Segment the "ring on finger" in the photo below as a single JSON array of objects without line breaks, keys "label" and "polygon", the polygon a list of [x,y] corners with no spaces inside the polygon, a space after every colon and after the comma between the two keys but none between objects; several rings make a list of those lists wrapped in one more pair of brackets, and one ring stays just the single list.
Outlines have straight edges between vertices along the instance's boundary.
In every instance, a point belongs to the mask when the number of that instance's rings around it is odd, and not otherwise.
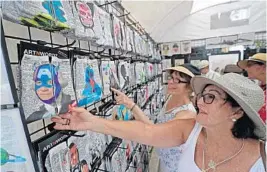
[{"label": "ring on finger", "polygon": [[66,123],[65,125],[69,125],[70,124],[70,120],[68,119],[67,118]]}]

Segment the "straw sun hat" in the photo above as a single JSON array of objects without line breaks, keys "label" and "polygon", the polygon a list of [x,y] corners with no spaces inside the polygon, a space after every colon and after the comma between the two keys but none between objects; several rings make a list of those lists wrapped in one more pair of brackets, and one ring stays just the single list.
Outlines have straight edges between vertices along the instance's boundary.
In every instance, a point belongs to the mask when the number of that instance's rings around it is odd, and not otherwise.
[{"label": "straw sun hat", "polygon": [[239,61],[238,63],[237,61],[237,66],[241,68],[241,69],[245,69],[247,66],[249,61],[251,61],[263,63],[265,64],[266,62],[266,53],[258,53],[254,55],[248,59]]},{"label": "straw sun hat", "polygon": [[232,73],[228,73],[212,80],[205,77],[197,76],[191,79],[191,85],[196,95],[202,92],[206,85],[210,85],[209,84],[217,86],[222,89],[234,99],[240,106],[254,123],[256,128],[255,127],[254,133],[260,138],[265,140],[266,136],[266,130],[264,122],[263,122],[258,113],[258,112],[263,105],[264,103],[264,93],[262,89],[260,87],[250,80],[238,74]]},{"label": "straw sun hat", "polygon": [[171,70],[180,72],[188,75],[192,77],[196,76],[194,75],[199,75],[201,74],[199,69],[196,67],[189,63],[185,63],[185,64],[174,67],[167,68],[166,71],[170,71]]}]

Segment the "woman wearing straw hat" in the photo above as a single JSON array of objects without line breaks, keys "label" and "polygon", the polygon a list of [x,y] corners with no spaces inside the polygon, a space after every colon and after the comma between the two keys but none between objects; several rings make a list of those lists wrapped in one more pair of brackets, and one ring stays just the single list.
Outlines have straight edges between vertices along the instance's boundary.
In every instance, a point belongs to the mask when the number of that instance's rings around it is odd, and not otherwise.
[{"label": "woman wearing straw hat", "polygon": [[260,109],[259,113],[264,122],[266,122],[266,53],[258,53],[254,55],[249,59],[243,60],[238,62],[237,64],[240,68],[245,70],[248,74],[248,77],[251,79],[255,79],[259,81],[260,81],[260,85],[264,91],[265,98],[265,102],[261,109]]},{"label": "woman wearing straw hat", "polygon": [[[200,75],[200,72],[198,68],[188,63],[174,67],[168,68],[166,70],[168,76],[167,77],[168,82],[167,89],[168,98],[161,111],[159,117],[158,115],[157,121],[158,123],[162,123],[166,122],[175,118],[177,119],[182,118],[193,118],[196,116],[181,116],[177,115],[180,111],[184,111],[188,110],[191,111],[196,112],[195,108],[190,99],[192,95],[193,91],[191,86],[190,83],[191,79],[196,75]],[[140,114],[135,114],[135,119],[151,124],[151,123],[146,116],[140,116]],[[142,119],[145,118],[147,119]]]},{"label": "woman wearing straw hat", "polygon": [[[184,119],[195,118],[196,114],[196,111],[190,99],[193,92],[192,88],[190,84],[191,79],[196,75],[200,75],[200,72],[198,68],[188,63],[174,67],[168,68],[167,67],[166,71],[168,75],[167,80],[168,78],[167,94],[169,95],[166,102],[160,112],[157,118],[157,123],[164,123],[171,120],[178,119]],[[160,160],[160,165],[161,171],[168,171],[172,170],[176,168],[181,153],[183,149],[183,145],[178,147],[161,149],[156,149],[157,154]],[[135,119],[148,124],[154,124],[149,119],[144,113],[134,113]],[[190,111],[195,113],[184,113],[181,115],[180,111]],[[128,98],[125,96],[126,100]]]},{"label": "woman wearing straw hat", "polygon": [[[178,165],[177,165],[180,172],[243,172],[247,171],[252,172],[260,172],[264,171],[264,164],[261,157],[264,157],[264,152],[261,156],[259,139],[265,140],[266,130],[263,122],[257,113],[264,102],[264,95],[262,89],[247,78],[237,74],[229,73],[218,78],[212,79],[204,77],[194,77],[191,81],[192,88],[197,95],[197,104],[199,112],[195,119],[175,120],[170,121],[163,124],[146,124],[139,121],[113,121],[107,120],[94,116],[82,108],[72,108],[68,114],[63,114],[58,117],[52,118],[52,121],[56,122],[55,129],[64,130],[90,130],[111,135],[129,140],[132,140],[157,147],[169,147],[178,146],[185,144],[186,147],[181,155]],[[133,113],[140,113],[141,110],[131,101],[125,98],[121,92],[114,90],[117,95],[116,100],[132,108]],[[187,111],[183,113],[194,113]]]}]

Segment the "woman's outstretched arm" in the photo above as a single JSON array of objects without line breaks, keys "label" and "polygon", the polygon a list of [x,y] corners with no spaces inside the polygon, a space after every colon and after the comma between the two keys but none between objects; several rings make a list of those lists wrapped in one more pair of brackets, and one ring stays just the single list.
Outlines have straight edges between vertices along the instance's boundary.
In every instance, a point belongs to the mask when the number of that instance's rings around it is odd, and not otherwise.
[{"label": "woman's outstretched arm", "polygon": [[[122,121],[108,120],[94,116],[86,110],[82,108],[73,108],[71,112],[67,114],[65,114],[52,118],[52,122],[56,122],[55,129],[62,130],[90,130],[92,131],[110,135],[121,138],[134,141],[140,143],[158,147],[169,147],[178,146],[184,143],[188,136],[194,125],[194,120],[175,120],[162,124],[148,124],[138,121]],[[185,113],[190,113],[189,111]]]}]

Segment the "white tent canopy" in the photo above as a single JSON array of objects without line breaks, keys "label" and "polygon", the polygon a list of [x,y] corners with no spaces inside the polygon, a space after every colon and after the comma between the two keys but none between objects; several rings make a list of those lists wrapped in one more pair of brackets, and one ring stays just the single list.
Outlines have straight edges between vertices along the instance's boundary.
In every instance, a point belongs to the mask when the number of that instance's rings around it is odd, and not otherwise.
[{"label": "white tent canopy", "polygon": [[197,0],[193,1],[122,1],[123,6],[135,17],[157,43],[178,41],[185,40],[193,40],[200,39],[244,33],[266,31],[266,1],[248,1],[244,0],[236,1],[224,0],[210,1]]}]

